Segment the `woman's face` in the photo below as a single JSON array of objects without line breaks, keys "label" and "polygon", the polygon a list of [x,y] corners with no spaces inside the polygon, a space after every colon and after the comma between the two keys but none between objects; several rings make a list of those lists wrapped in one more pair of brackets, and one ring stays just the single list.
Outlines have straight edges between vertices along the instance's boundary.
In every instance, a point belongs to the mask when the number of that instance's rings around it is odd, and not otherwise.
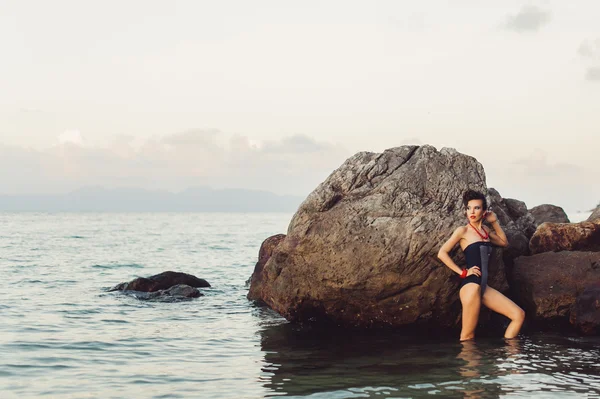
[{"label": "woman's face", "polygon": [[467,213],[467,217],[470,222],[478,222],[482,218],[484,214],[483,205],[483,201],[479,199],[474,200],[470,200],[467,205],[466,211]]}]

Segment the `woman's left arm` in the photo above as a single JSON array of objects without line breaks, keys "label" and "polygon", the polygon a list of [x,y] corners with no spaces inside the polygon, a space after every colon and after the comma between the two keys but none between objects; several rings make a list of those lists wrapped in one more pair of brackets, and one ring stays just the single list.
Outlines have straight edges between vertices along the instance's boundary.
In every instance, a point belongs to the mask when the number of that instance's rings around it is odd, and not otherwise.
[{"label": "woman's left arm", "polygon": [[500,224],[497,215],[491,211],[486,214],[486,221],[491,225],[494,230],[489,232],[490,240],[493,244],[502,247],[508,247],[508,240]]}]

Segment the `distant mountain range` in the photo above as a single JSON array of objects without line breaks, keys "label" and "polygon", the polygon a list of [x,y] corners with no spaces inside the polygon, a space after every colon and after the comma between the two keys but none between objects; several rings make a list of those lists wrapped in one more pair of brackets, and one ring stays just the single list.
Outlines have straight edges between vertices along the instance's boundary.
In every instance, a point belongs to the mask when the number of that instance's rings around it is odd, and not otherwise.
[{"label": "distant mountain range", "polygon": [[131,188],[108,189],[92,187],[88,187],[61,195],[0,195],[0,211],[62,212],[242,212],[295,212],[305,197],[278,195],[270,192],[241,189],[228,189],[216,190],[204,187],[194,187],[178,193],[173,193],[166,191]]}]

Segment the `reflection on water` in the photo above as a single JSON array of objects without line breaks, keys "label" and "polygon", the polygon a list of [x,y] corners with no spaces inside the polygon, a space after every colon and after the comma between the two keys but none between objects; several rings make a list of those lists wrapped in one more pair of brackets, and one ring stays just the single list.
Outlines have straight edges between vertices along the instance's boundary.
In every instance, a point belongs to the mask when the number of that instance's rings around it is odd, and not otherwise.
[{"label": "reflection on water", "polygon": [[[480,350],[478,350],[476,342],[472,340],[461,342],[461,350],[457,357],[465,362],[463,365],[459,367],[459,372],[463,380],[469,380],[471,381],[476,380],[481,377],[482,369],[482,355]],[[485,387],[477,383],[473,383],[463,391],[465,398],[480,398],[485,392]]]},{"label": "reflection on water", "polygon": [[361,332],[282,324],[264,326],[260,333],[264,362],[260,379],[270,396],[314,398],[397,398],[431,396],[458,398],[489,398],[516,395],[544,397],[555,395],[562,397],[577,397],[600,394],[600,360],[599,339],[566,338],[548,335],[527,337],[513,340],[490,339],[462,342],[402,335],[398,332],[366,331]]}]

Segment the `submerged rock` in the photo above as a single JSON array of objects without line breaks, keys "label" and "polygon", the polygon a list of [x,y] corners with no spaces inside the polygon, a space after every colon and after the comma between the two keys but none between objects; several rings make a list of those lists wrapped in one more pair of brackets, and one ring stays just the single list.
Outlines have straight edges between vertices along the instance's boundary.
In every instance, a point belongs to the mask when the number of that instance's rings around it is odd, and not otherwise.
[{"label": "submerged rock", "polygon": [[[364,152],[352,156],[312,192],[294,215],[285,237],[280,237],[272,243],[270,256],[261,257],[253,274],[248,298],[263,302],[291,321],[325,321],[347,326],[403,326],[410,325],[434,327],[455,326],[460,317],[460,304],[457,293],[459,278],[437,259],[438,249],[451,235],[455,228],[466,223],[461,197],[468,188],[487,193],[484,169],[476,159],[447,148],[437,151],[432,145],[391,148],[380,154]],[[532,226],[535,221],[524,206],[509,210],[510,202],[505,203],[496,190],[490,190],[491,205],[498,214],[512,246],[514,241],[521,243],[513,248],[513,257],[527,253],[529,237],[536,228]],[[502,251],[495,249],[488,284],[502,291],[507,289]],[[460,265],[463,257],[459,248],[453,256]]]},{"label": "submerged rock", "polygon": [[168,302],[205,296],[196,288],[183,284],[179,284],[167,289],[150,292],[130,291],[129,289],[123,292],[136,297],[137,299],[146,300],[168,301]]},{"label": "submerged rock", "polygon": [[186,273],[168,271],[146,278],[140,277],[128,282],[121,283],[113,287],[109,291],[123,290],[145,292],[153,292],[167,289],[173,286],[182,284],[192,287],[210,287],[210,284],[205,280]]}]

